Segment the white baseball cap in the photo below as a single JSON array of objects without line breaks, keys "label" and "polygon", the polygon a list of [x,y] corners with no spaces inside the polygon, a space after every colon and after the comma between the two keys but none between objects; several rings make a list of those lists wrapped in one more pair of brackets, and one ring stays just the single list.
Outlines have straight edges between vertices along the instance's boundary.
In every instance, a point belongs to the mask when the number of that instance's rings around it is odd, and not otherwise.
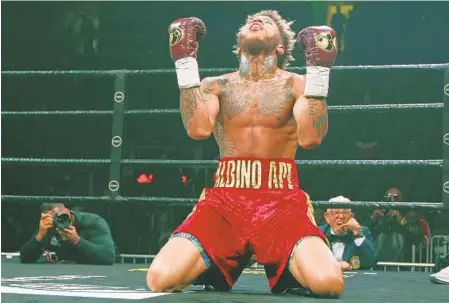
[{"label": "white baseball cap", "polygon": [[[350,203],[351,201],[350,199],[341,195],[340,196],[334,197],[330,199],[329,198],[329,202],[337,202]],[[349,210],[351,210],[350,208]]]}]

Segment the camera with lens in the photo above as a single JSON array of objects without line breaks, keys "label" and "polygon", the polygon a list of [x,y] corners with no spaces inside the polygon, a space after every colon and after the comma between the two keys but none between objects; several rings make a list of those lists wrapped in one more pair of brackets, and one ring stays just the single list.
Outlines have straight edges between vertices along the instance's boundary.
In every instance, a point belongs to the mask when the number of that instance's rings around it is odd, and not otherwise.
[{"label": "camera with lens", "polygon": [[[397,194],[388,194],[383,197],[383,202],[398,202],[399,200],[399,195]],[[382,210],[384,215],[388,215],[389,211],[388,209],[384,209]]]},{"label": "camera with lens", "polygon": [[53,218],[54,226],[59,229],[61,229],[63,230],[68,228],[71,224],[72,223],[70,217],[67,213],[63,212],[58,212]]},{"label": "camera with lens", "polygon": [[[392,202],[391,195],[385,195],[383,198],[383,202]],[[384,215],[384,216],[388,214],[389,210],[387,209],[382,209],[382,211]]]}]

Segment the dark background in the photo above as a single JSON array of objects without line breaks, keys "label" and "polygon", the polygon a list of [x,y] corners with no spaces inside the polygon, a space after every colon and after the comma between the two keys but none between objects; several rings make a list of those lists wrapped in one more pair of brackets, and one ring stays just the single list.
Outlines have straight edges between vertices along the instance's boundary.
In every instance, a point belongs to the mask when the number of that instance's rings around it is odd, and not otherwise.
[{"label": "dark background", "polygon": [[[330,24],[339,32],[341,49],[336,65],[449,63],[449,2],[136,2],[2,2],[2,70],[64,70],[157,69],[174,68],[169,54],[167,27],[174,19],[185,16],[198,16],[208,26],[208,34],[200,44],[199,65],[204,68],[238,66],[232,51],[238,28],[244,23],[246,15],[265,9],[276,9],[287,19],[296,20],[292,28],[297,32],[308,25]],[[318,149],[312,151],[298,150],[297,159],[442,159],[441,135],[442,119],[441,110],[408,110],[385,112],[358,112],[330,114],[329,135]],[[111,116],[46,116],[2,116],[2,157],[85,158],[108,158],[110,154]],[[302,186],[316,200],[326,200],[339,194],[355,200],[381,200],[386,189],[392,186],[400,187],[407,201],[441,202],[441,170],[436,168],[401,168],[387,167],[299,167]],[[360,104],[425,103],[442,102],[443,72],[435,70],[400,70],[378,71],[333,71],[328,105]],[[2,75],[2,111],[105,109],[113,109],[114,78],[80,77],[7,77]],[[193,141],[185,135],[179,114],[167,116],[129,116],[125,117],[124,158],[151,159],[216,159],[219,152],[212,137],[205,141]],[[88,166],[36,165],[22,166],[2,165],[2,194],[31,195],[106,195],[109,175],[109,165]],[[211,185],[213,170],[181,169],[142,165],[123,167],[121,195],[129,196],[198,197],[203,187]],[[135,247],[135,237],[143,238],[156,224],[160,213],[169,212],[173,225],[178,225],[192,207],[158,207],[147,204],[117,205],[85,203],[71,206],[98,213],[105,217],[116,232],[120,249],[124,252],[148,252],[147,247]],[[177,108],[179,95],[175,73],[127,77],[126,109]],[[38,212],[35,204],[3,202],[2,207],[3,250],[16,250],[37,226]],[[141,173],[154,173],[153,184],[137,184],[136,179]],[[296,48],[292,66],[304,66],[303,54]],[[345,19],[332,18],[337,6],[341,7]],[[124,220],[138,224],[117,227]],[[181,174],[188,176],[187,185],[180,181]],[[23,222],[32,222],[25,228]]]}]

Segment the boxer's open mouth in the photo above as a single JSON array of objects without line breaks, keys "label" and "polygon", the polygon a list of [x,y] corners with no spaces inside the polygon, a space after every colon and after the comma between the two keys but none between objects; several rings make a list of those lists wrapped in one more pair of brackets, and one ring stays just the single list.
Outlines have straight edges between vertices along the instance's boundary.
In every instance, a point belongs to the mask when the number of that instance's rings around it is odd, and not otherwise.
[{"label": "boxer's open mouth", "polygon": [[263,29],[263,25],[262,24],[258,22],[254,22],[250,27],[249,29],[252,30],[259,30]]}]

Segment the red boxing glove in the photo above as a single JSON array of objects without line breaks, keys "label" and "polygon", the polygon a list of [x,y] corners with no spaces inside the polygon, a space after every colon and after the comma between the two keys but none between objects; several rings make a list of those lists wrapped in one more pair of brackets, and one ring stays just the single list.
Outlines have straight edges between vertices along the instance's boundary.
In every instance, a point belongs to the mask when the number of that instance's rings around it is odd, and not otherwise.
[{"label": "red boxing glove", "polygon": [[329,81],[330,67],[334,64],[338,51],[336,37],[336,31],[328,26],[315,26],[313,27],[307,27],[298,33],[298,43],[305,53],[306,59],[307,73],[305,93],[306,96],[317,97],[327,97],[329,85]]},{"label": "red boxing glove", "polygon": [[179,88],[185,88],[200,86],[200,80],[198,66],[196,59],[199,46],[198,42],[206,33],[206,27],[202,20],[194,17],[190,17],[186,18],[181,18],[172,22],[169,27],[170,50],[171,56],[175,63]]}]

